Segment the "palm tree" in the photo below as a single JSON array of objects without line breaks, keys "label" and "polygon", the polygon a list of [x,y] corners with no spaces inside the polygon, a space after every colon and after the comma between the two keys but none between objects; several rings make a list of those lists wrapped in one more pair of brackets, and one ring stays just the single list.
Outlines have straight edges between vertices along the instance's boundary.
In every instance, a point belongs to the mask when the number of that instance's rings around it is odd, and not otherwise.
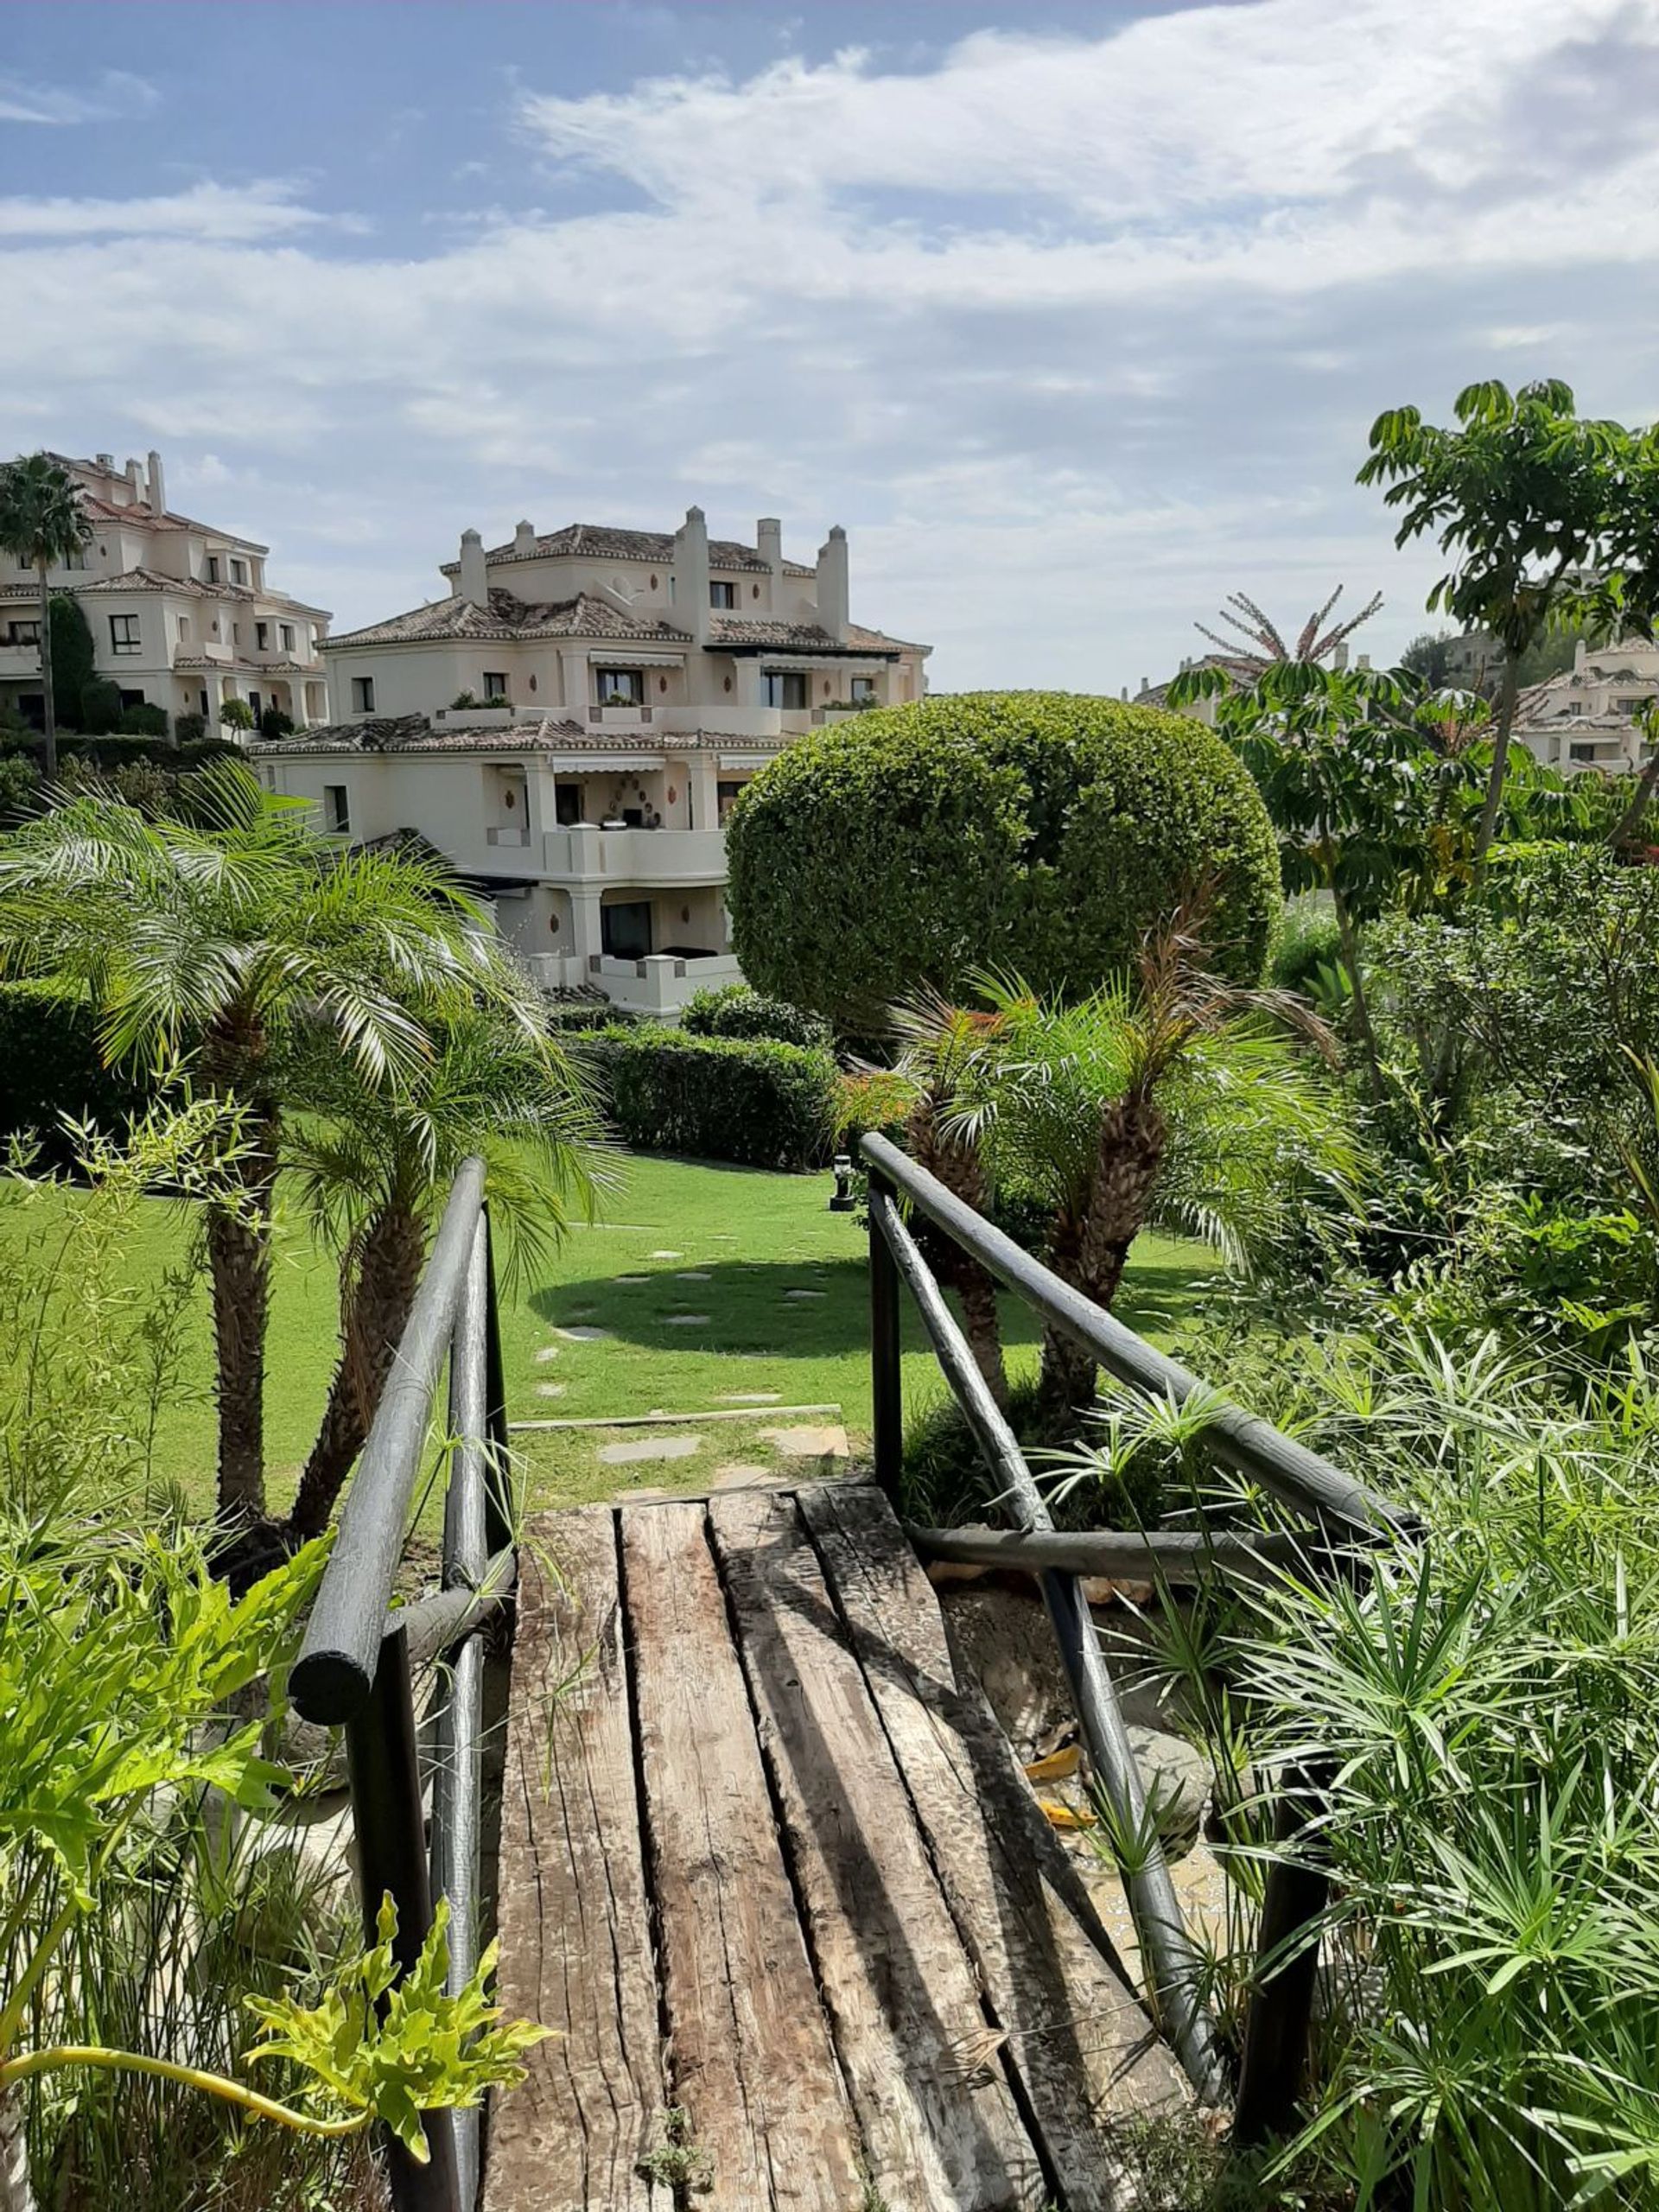
[{"label": "palm tree", "polygon": [[40,605],[40,647],[44,701],[45,772],[49,781],[57,774],[56,719],[51,651],[51,616],[48,578],[49,569],[63,564],[90,541],[92,528],[81,509],[79,488],[67,472],[47,453],[23,456],[0,468],[0,546],[36,570]]},{"label": "palm tree", "polygon": [[1381,608],[1383,596],[1377,591],[1357,613],[1334,624],[1329,620],[1344,587],[1338,584],[1323,604],[1311,614],[1292,648],[1278,628],[1254,600],[1243,592],[1230,593],[1217,618],[1238,634],[1230,639],[1197,621],[1193,626],[1220,651],[1209,659],[1242,685],[1255,684],[1272,666],[1290,662],[1315,665],[1332,658],[1351,634]]},{"label": "palm tree", "polygon": [[99,1012],[101,1046],[108,1061],[181,1058],[194,1081],[238,1108],[229,1197],[207,1207],[204,1230],[217,1355],[219,1510],[226,1521],[256,1522],[264,1514],[263,1384],[270,1276],[272,1206],[295,1064],[306,1047],[324,1038],[368,1093],[406,1090],[432,1057],[434,1024],[462,1017],[482,994],[533,1027],[533,1005],[474,907],[438,868],[401,852],[339,849],[310,832],[304,804],[269,795],[241,762],[218,761],[183,781],[175,816],[148,817],[109,795],[87,794],[26,825],[0,848],[0,963],[78,982]]},{"label": "palm tree", "polygon": [[[1036,1195],[1048,1219],[1047,1258],[1058,1274],[1105,1309],[1112,1306],[1135,1237],[1153,1223],[1208,1238],[1235,1264],[1247,1264],[1285,1224],[1288,1198],[1312,1176],[1349,1177],[1355,1160],[1338,1104],[1290,1033],[1331,1050],[1323,1026],[1294,995],[1238,989],[1207,970],[1192,908],[1147,944],[1135,978],[1106,984],[1073,1005],[1040,1000],[1016,980],[982,978],[982,991],[997,1022],[996,1049],[975,1064],[969,1097],[944,1116],[945,1131],[959,1141],[973,1140],[996,1184]],[[1070,1338],[1045,1330],[1040,1400],[1046,1425],[1062,1432],[1095,1396],[1096,1363]]]},{"label": "palm tree", "polygon": [[321,1534],[368,1432],[412,1306],[430,1237],[457,1166],[471,1153],[486,1157],[493,1227],[506,1226],[509,1272],[535,1260],[563,1230],[573,1202],[587,1209],[603,1180],[600,1123],[574,1067],[544,1035],[531,1033],[500,1007],[481,1006],[439,1030],[434,1055],[400,1090],[360,1084],[327,1049],[314,1050],[296,1086],[313,1111],[296,1120],[289,1140],[302,1199],[340,1258],[340,1348],[324,1416],[303,1471],[287,1532],[294,1541]]}]

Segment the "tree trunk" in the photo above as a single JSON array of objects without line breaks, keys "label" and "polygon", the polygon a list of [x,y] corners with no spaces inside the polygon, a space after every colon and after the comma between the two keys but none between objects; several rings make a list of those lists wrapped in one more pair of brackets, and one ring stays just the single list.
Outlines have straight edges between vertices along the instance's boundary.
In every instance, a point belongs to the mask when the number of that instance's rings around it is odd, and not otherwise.
[{"label": "tree trunk", "polygon": [[1500,687],[1492,762],[1472,860],[1473,880],[1478,886],[1483,875],[1487,853],[1495,836],[1505,779],[1508,754],[1519,690],[1519,661],[1516,653],[1506,647],[1504,668]]},{"label": "tree trunk", "polygon": [[[1116,1295],[1131,1245],[1145,1223],[1167,1143],[1167,1124],[1154,1098],[1132,1093],[1103,1110],[1089,1195],[1081,1220],[1057,1222],[1052,1254],[1054,1271],[1103,1309],[1109,1310]],[[1095,1399],[1097,1364],[1080,1346],[1051,1328],[1045,1331],[1040,1392],[1045,1413],[1060,1433],[1076,1429],[1078,1416]]]},{"label": "tree trunk", "polygon": [[[1008,1392],[995,1283],[988,1271],[944,1236],[924,1239],[924,1253],[941,1281],[957,1292],[963,1308],[965,1334],[976,1363],[999,1408],[1007,1408]],[[986,1194],[983,1170],[976,1147],[940,1135],[938,1122],[938,1101],[924,1096],[912,1109],[906,1129],[912,1158],[964,1204],[982,1214]]]},{"label": "tree trunk", "polygon": [[48,564],[43,559],[36,563],[39,588],[41,655],[43,695],[44,743],[44,772],[48,783],[55,780],[58,771],[58,760],[54,676],[51,652],[50,622],[50,597],[48,582]]},{"label": "tree trunk", "polygon": [[32,2188],[25,2127],[25,2113],[22,2092],[16,2086],[0,2090],[0,2212],[37,2212]]},{"label": "tree trunk", "polygon": [[1611,835],[1609,842],[1616,853],[1637,842],[1643,817],[1659,787],[1659,731],[1655,731],[1653,756],[1642,771],[1635,794]]},{"label": "tree trunk", "polygon": [[403,1207],[391,1207],[374,1217],[364,1235],[343,1295],[340,1352],[321,1425],[303,1472],[288,1527],[290,1536],[303,1541],[326,1530],[338,1495],[369,1433],[418,1287],[426,1243],[425,1223]]},{"label": "tree trunk", "polygon": [[237,1163],[237,1179],[246,1203],[245,1211],[227,1206],[209,1209],[206,1234],[216,1356],[219,1443],[219,1517],[227,1525],[247,1525],[264,1516],[263,1399],[271,1265],[270,1227],[278,1159],[278,1112],[269,1101],[253,1109],[245,1135],[251,1147]]},{"label": "tree trunk", "polygon": [[1347,970],[1352,990],[1354,1017],[1366,1064],[1369,1089],[1373,1103],[1379,1103],[1383,1093],[1379,1056],[1361,969],[1357,931],[1345,898],[1332,881],[1332,893],[1344,964]]}]

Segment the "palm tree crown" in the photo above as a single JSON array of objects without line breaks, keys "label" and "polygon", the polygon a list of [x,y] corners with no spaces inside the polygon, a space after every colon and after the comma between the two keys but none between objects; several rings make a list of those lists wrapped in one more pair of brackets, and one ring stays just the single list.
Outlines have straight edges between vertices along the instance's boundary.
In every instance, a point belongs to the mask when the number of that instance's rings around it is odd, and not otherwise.
[{"label": "palm tree crown", "polygon": [[49,779],[57,771],[55,708],[51,658],[48,571],[77,554],[92,537],[91,525],[81,508],[79,487],[61,465],[44,452],[25,456],[0,467],[0,547],[36,570],[40,597],[40,637],[44,708],[46,769]]}]

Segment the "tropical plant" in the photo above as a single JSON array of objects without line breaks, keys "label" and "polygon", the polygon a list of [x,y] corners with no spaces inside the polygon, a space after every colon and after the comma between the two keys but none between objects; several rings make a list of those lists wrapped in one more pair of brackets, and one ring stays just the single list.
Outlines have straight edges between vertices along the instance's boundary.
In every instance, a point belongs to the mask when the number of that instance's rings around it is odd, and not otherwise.
[{"label": "tropical plant", "polygon": [[45,772],[49,781],[57,773],[57,736],[52,639],[52,605],[48,582],[49,570],[66,563],[90,541],[92,529],[81,507],[79,490],[73,479],[49,454],[40,452],[0,467],[0,546],[37,572],[40,605],[40,650],[44,701]]},{"label": "tropical plant", "polygon": [[54,709],[64,716],[73,728],[80,727],[80,707],[83,690],[93,678],[95,657],[92,632],[79,601],[71,593],[53,594],[50,603],[51,626],[50,641]]},{"label": "tropical plant", "polygon": [[1292,662],[1315,664],[1332,659],[1354,632],[1379,611],[1383,602],[1378,591],[1357,614],[1333,624],[1329,620],[1344,590],[1340,583],[1308,619],[1292,647],[1256,602],[1243,592],[1231,593],[1217,617],[1236,634],[1229,639],[1199,622],[1193,625],[1219,652],[1210,661],[1241,684],[1253,684],[1272,667]]},{"label": "tropical plant", "polygon": [[1083,996],[1133,962],[1142,937],[1201,882],[1213,886],[1210,928],[1216,967],[1239,983],[1259,982],[1280,898],[1271,827],[1249,777],[1223,743],[1190,719],[1103,699],[1018,692],[941,697],[842,719],[787,748],[741,793],[727,828],[734,950],[755,988],[817,1013],[854,1038],[876,1037],[891,1006],[924,988],[959,995],[970,975],[993,961],[1019,970],[1040,994]]},{"label": "tropical plant", "polygon": [[218,1367],[219,1506],[227,1520],[256,1520],[264,1513],[263,1379],[271,1259],[270,1222],[292,1055],[309,1039],[328,1037],[367,1090],[398,1091],[430,1058],[432,1024],[464,1015],[481,992],[535,1021],[527,990],[480,925],[481,917],[438,868],[404,854],[361,849],[342,854],[309,835],[304,804],[268,794],[240,762],[215,761],[187,779],[190,812],[152,819],[113,799],[82,796],[22,829],[0,852],[0,957],[12,970],[56,976],[88,995],[99,1011],[103,1052],[111,1063],[184,1054],[206,1095],[238,1103],[245,1116],[231,1203],[210,1203],[204,1221]]},{"label": "tropical plant", "polygon": [[221,726],[238,731],[251,731],[255,725],[254,716],[249,702],[238,697],[231,697],[219,702],[218,717]]},{"label": "tropical plant", "polygon": [[1476,838],[1475,868],[1480,872],[1497,829],[1523,655],[1561,617],[1616,613],[1620,595],[1605,569],[1620,536],[1624,479],[1635,448],[1630,434],[1617,423],[1580,419],[1570,386],[1553,378],[1528,385],[1514,394],[1496,379],[1471,385],[1458,395],[1453,429],[1428,424],[1413,405],[1386,410],[1374,423],[1359,482],[1385,485],[1384,503],[1402,512],[1396,544],[1433,531],[1452,565],[1430,590],[1427,607],[1492,634],[1504,649],[1486,795]]},{"label": "tropical plant", "polygon": [[468,1154],[481,1154],[488,1162],[492,1229],[505,1230],[508,1272],[539,1259],[563,1230],[571,1205],[589,1209],[600,1173],[601,1127],[571,1063],[553,1042],[499,1007],[485,1006],[435,1027],[431,1056],[396,1090],[362,1086],[327,1046],[306,1052],[294,1089],[309,1109],[291,1126],[288,1144],[302,1198],[340,1260],[340,1349],[322,1421],[302,1476],[288,1530],[301,1540],[321,1533],[371,1425],[417,1289],[427,1247],[456,1168]]}]

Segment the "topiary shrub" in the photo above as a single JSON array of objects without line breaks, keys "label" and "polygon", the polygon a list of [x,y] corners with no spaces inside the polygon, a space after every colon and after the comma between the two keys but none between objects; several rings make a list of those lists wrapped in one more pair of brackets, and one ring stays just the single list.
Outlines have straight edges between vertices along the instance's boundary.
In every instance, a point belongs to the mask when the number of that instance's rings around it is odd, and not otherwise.
[{"label": "topiary shrub", "polygon": [[701,1038],[661,1026],[644,1026],[632,1029],[610,1028],[580,1041],[577,1050],[597,1075],[607,1100],[611,1119],[622,1139],[637,1149],[685,1154],[771,1168],[803,1169],[819,1165],[828,1157],[836,1119],[836,1071],[829,1053],[774,1041]]},{"label": "topiary shrub", "polygon": [[152,702],[144,702],[130,705],[123,710],[120,725],[121,734],[165,739],[169,730],[168,717],[164,709]]},{"label": "topiary shrub", "polygon": [[174,738],[179,747],[199,745],[207,736],[207,716],[202,712],[192,710],[175,715],[174,722]]},{"label": "topiary shrub", "polygon": [[92,632],[79,601],[70,594],[53,594],[49,605],[51,643],[50,647],[55,710],[60,723],[74,728],[81,727],[82,696],[86,684],[94,680],[95,655]]},{"label": "topiary shrub", "polygon": [[1201,885],[1212,892],[1206,931],[1213,964],[1236,981],[1260,981],[1281,897],[1273,826],[1249,776],[1220,738],[1191,719],[1103,699],[1046,692],[950,696],[847,718],[793,744],[744,789],[728,823],[728,896],[736,955],[758,988],[823,1014],[838,1030],[869,1033],[893,1002],[925,982],[955,994],[977,966],[1012,969],[1041,993],[1084,992],[1131,963],[1146,932]]},{"label": "topiary shrub", "polygon": [[819,1017],[787,1002],[761,995],[746,984],[736,983],[721,988],[699,989],[686,1001],[680,1026],[686,1033],[752,1039],[766,1039],[810,1047],[828,1048],[833,1041],[830,1026]]},{"label": "topiary shrub", "polygon": [[39,1137],[42,1161],[59,1167],[73,1162],[77,1147],[62,1126],[62,1119],[90,1121],[114,1133],[128,1117],[143,1111],[154,1092],[141,1071],[105,1068],[99,1049],[94,1014],[89,1003],[43,982],[16,982],[0,984],[0,1140],[30,1131]]},{"label": "topiary shrub", "polygon": [[219,719],[222,726],[243,731],[251,731],[254,726],[254,719],[251,709],[247,702],[239,698],[231,698],[223,701],[219,707]]},{"label": "topiary shrub", "polygon": [[83,685],[80,695],[79,721],[80,731],[86,735],[102,735],[118,731],[122,722],[123,709],[118,686],[106,679],[96,679]]}]

